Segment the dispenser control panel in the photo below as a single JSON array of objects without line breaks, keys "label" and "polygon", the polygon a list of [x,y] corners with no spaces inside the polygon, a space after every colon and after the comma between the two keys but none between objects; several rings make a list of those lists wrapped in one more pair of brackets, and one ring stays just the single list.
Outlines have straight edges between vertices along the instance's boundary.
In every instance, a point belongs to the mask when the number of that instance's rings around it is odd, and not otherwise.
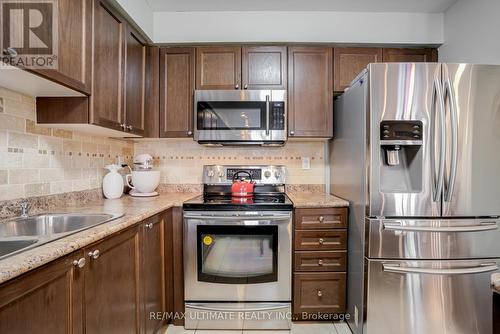
[{"label": "dispenser control panel", "polygon": [[423,127],[423,123],[420,121],[382,121],[380,127],[380,140],[422,140]]}]

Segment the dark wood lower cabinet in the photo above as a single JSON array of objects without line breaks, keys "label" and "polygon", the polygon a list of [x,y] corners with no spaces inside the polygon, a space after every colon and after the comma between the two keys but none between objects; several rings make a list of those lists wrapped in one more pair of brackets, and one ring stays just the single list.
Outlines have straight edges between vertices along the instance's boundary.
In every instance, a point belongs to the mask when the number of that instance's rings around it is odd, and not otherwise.
[{"label": "dark wood lower cabinet", "polygon": [[139,229],[135,227],[89,247],[85,248],[85,253],[88,257],[89,261],[85,271],[85,327],[87,333],[104,333],[109,334],[140,333],[140,283],[139,279],[140,269],[140,254]]},{"label": "dark wood lower cabinet", "polygon": [[[114,333],[154,333],[164,324],[163,311],[173,312],[175,298],[179,311],[183,310],[182,253],[182,209],[176,208],[154,216],[127,229],[116,233],[103,240],[0,285],[0,333],[18,334],[33,333],[49,334]],[[181,255],[180,264],[173,261],[174,244],[177,256]],[[172,226],[173,215],[178,223]],[[172,232],[177,233],[180,237],[173,237]],[[174,281],[174,267],[176,276]]]},{"label": "dark wood lower cabinet", "polygon": [[294,318],[298,320],[316,320],[317,314],[339,314],[345,312],[346,296],[345,297],[346,283],[346,272],[341,272],[337,273],[294,273],[294,299],[293,304]]},{"label": "dark wood lower cabinet", "polygon": [[70,333],[76,334],[83,333],[84,328],[82,320],[83,312],[83,268],[74,265],[72,262],[84,258],[83,251],[78,251],[72,254],[4,284],[0,288],[0,333],[18,334],[35,333],[45,334]]}]

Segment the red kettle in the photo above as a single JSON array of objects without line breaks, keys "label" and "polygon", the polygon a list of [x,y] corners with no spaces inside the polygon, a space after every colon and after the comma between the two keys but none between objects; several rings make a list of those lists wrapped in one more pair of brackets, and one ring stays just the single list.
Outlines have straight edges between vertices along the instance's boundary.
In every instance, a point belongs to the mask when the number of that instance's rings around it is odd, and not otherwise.
[{"label": "red kettle", "polygon": [[[246,171],[239,171],[234,174],[233,178],[233,182],[231,188],[232,196],[235,197],[252,197],[253,195],[254,190],[255,182],[253,182],[252,177],[250,173]],[[240,179],[238,178],[240,174],[247,174],[250,180],[251,181],[248,181],[244,178]]]}]

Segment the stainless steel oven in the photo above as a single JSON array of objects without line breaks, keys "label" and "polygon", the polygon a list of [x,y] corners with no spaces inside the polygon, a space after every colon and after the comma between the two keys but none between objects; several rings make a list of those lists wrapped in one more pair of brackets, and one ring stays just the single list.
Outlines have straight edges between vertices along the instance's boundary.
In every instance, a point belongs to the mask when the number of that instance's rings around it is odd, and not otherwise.
[{"label": "stainless steel oven", "polygon": [[[185,211],[184,216],[184,244],[185,300],[186,313],[185,328],[190,329],[259,329],[263,326],[267,329],[289,329],[289,321],[285,316],[290,313],[291,286],[292,211],[263,211],[259,212],[237,211]],[[242,312],[255,312],[265,314],[270,317],[266,322],[241,319]],[[208,316],[204,317],[204,313],[220,314],[234,314],[233,318],[225,318],[221,321],[215,321]]]},{"label": "stainless steel oven", "polygon": [[194,109],[194,139],[201,144],[216,145],[283,145],[287,139],[287,115],[286,90],[197,90],[195,94]]}]

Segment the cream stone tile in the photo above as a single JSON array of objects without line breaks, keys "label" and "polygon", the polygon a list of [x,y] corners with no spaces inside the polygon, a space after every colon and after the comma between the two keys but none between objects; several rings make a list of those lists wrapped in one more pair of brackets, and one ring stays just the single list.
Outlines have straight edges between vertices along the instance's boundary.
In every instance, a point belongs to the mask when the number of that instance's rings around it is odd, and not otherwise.
[{"label": "cream stone tile", "polygon": [[63,143],[63,152],[68,153],[68,152],[72,152],[73,154],[74,155],[82,150],[82,144],[80,141],[72,140],[64,140]]},{"label": "cream stone tile", "polygon": [[4,147],[7,146],[8,138],[7,133],[8,132],[4,130],[0,130],[0,147]]},{"label": "cream stone tile", "polygon": [[63,148],[63,140],[59,138],[42,136],[40,137],[39,138],[39,149],[50,151],[54,151],[56,153],[62,152]]},{"label": "cream stone tile", "polygon": [[22,118],[11,115],[8,115],[4,113],[0,113],[0,129],[2,129],[12,131],[24,132],[25,130],[25,120]]},{"label": "cream stone tile", "polygon": [[82,176],[82,170],[78,168],[67,168],[65,169],[64,170],[64,179],[67,180],[77,180],[81,178]]},{"label": "cream stone tile", "polygon": [[73,155],[72,158],[72,167],[75,168],[89,168],[90,166],[90,161],[91,159],[85,155]]},{"label": "cream stone tile", "polygon": [[72,184],[72,191],[80,191],[90,189],[90,180],[88,179],[76,179],[78,180],[74,180]]},{"label": "cream stone tile", "polygon": [[8,183],[8,170],[0,170],[0,185],[4,185]]},{"label": "cream stone tile", "polygon": [[46,154],[25,154],[27,153],[23,154],[23,167],[26,168],[48,168],[50,165],[50,156]]},{"label": "cream stone tile", "polygon": [[26,119],[26,133],[28,133],[40,135],[51,136],[52,132],[52,128],[38,126],[37,127],[36,122],[28,119]]},{"label": "cream stone tile", "polygon": [[35,104],[27,103],[21,100],[14,100],[7,97],[4,101],[4,107],[5,113],[13,115],[27,119],[36,120],[36,108]]},{"label": "cream stone tile", "polygon": [[84,142],[82,144],[82,152],[94,154],[98,152],[97,148],[97,144],[96,143]]},{"label": "cream stone tile", "polygon": [[85,179],[96,179],[98,174],[97,172],[97,168],[82,168],[82,178]]},{"label": "cream stone tile", "polygon": [[16,153],[0,152],[0,168],[22,168],[22,154]]},{"label": "cream stone tile", "polygon": [[51,182],[50,185],[50,193],[53,194],[58,194],[72,191],[72,181],[62,181],[58,182]]},{"label": "cream stone tile", "polygon": [[55,137],[67,139],[72,139],[73,135],[74,134],[70,131],[59,129],[54,128],[52,132],[52,135]]},{"label": "cream stone tile", "polygon": [[72,156],[66,155],[61,155],[55,154],[57,155],[52,155],[50,158],[50,165],[49,163],[50,168],[71,168],[72,166]]},{"label": "cream stone tile", "polygon": [[28,197],[39,196],[46,195],[50,194],[50,184],[48,183],[39,183],[37,184],[25,184],[25,196]]},{"label": "cream stone tile", "polygon": [[8,89],[3,87],[0,87],[0,96],[5,99],[9,99],[14,100],[20,102],[22,101],[23,94]]},{"label": "cream stone tile", "polygon": [[29,148],[38,149],[38,136],[28,134],[24,134],[20,133],[10,132],[8,136],[8,145],[9,147],[18,148]]},{"label": "cream stone tile", "polygon": [[43,182],[49,182],[60,181],[64,180],[64,169],[60,168],[47,168],[45,169],[40,169],[40,181]]},{"label": "cream stone tile", "polygon": [[39,182],[39,170],[37,169],[10,169],[9,172],[9,184],[18,184],[35,183]]},{"label": "cream stone tile", "polygon": [[25,197],[24,194],[24,185],[20,184],[18,185],[0,185],[0,201],[13,199]]}]

